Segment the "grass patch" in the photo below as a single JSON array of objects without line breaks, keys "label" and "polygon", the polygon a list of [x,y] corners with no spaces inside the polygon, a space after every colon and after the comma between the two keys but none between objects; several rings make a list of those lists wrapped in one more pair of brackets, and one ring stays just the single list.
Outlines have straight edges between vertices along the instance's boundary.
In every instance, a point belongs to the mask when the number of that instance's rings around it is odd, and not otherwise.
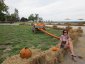
[{"label": "grass patch", "polygon": [[[43,33],[37,32],[39,33],[35,34],[32,32],[32,27],[31,26],[19,25],[21,26],[16,26],[12,25],[14,26],[4,25],[0,25],[0,45],[12,45],[12,50],[6,53],[10,56],[11,55],[13,55],[18,54],[21,48],[22,49],[24,47],[28,47],[29,48],[33,46],[36,48],[43,50],[46,50],[50,48],[52,44],[53,45],[57,45],[55,44],[59,41],[58,40]],[[60,30],[56,30],[49,28],[51,29],[47,29],[47,31],[56,35],[59,36],[61,35],[61,31]],[[6,54],[5,52],[4,54]]]}]

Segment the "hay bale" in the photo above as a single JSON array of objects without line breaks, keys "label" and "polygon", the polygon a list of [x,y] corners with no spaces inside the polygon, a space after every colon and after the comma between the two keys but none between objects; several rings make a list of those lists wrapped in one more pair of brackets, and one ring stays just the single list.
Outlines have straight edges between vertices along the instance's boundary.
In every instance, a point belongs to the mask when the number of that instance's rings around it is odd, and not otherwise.
[{"label": "hay bale", "polygon": [[83,29],[80,27],[78,27],[77,32],[82,33],[83,33]]},{"label": "hay bale", "polygon": [[66,29],[66,30],[70,31],[69,30],[73,28],[71,26],[67,26]]},{"label": "hay bale", "polygon": [[53,25],[53,29],[57,29],[57,26],[55,25]]},{"label": "hay bale", "polygon": [[29,60],[30,64],[45,64],[46,62],[46,58],[45,54],[41,54],[37,55],[35,58],[31,58],[34,60],[30,61]]},{"label": "hay bale", "polygon": [[69,32],[69,34],[71,38],[74,42],[77,42],[78,40],[78,36],[79,34],[76,29],[70,29]]},{"label": "hay bale", "polygon": [[83,33],[81,32],[84,30],[80,30],[79,28],[77,29],[71,29],[70,28],[69,33],[71,33],[71,37],[73,34],[73,37],[78,36],[76,37],[81,36],[82,36]]},{"label": "hay bale", "polygon": [[55,29],[60,30],[64,30],[66,28],[62,27],[58,27]]},{"label": "hay bale", "polygon": [[66,51],[62,49],[61,49],[58,51],[52,51],[51,49],[44,51],[39,50],[41,49],[31,49],[32,53],[33,53],[32,57],[28,59],[24,59],[20,58],[20,56],[19,55],[15,55],[11,57],[9,57],[1,64],[55,64],[62,63],[63,62]]},{"label": "hay bale", "polygon": [[73,39],[78,40],[78,33],[76,32],[72,32],[74,33],[70,33],[70,36],[72,40],[75,40]]},{"label": "hay bale", "polygon": [[69,30],[69,33],[73,33],[74,31],[71,27]]},{"label": "hay bale", "polygon": [[[37,50],[35,54],[33,52],[33,56],[31,58],[27,59],[22,59],[19,55],[15,55],[11,57],[9,57],[1,64],[56,64],[62,62],[63,58],[64,60],[64,54],[63,56],[62,50],[61,50],[57,52],[55,52],[49,49],[50,50],[48,50],[44,52],[38,52],[41,50]],[[37,53],[37,54],[36,55],[36,53]]]},{"label": "hay bale", "polygon": [[78,32],[78,36],[82,36],[83,33],[83,29],[80,27],[78,27],[77,32]]},{"label": "hay bale", "polygon": [[33,62],[31,61],[36,61],[37,55],[40,55],[41,54],[41,50],[37,49],[33,50],[35,49],[31,49],[31,50],[33,54],[31,55],[33,56],[28,59],[22,59],[19,54],[17,55],[16,55],[9,57],[6,58],[5,61],[4,60],[2,64],[27,64],[25,63],[29,64]]}]

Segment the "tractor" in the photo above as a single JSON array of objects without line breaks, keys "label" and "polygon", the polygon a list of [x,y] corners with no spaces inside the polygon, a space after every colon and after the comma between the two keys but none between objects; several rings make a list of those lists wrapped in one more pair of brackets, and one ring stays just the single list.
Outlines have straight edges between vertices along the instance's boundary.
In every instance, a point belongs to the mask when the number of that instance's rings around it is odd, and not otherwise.
[{"label": "tractor", "polygon": [[35,32],[40,31],[39,29],[47,30],[45,28],[45,24],[42,22],[37,22],[39,23],[34,23],[32,26],[32,32],[37,33]]},{"label": "tractor", "polygon": [[46,25],[42,22],[37,22],[39,23],[35,23],[32,25],[32,29],[33,33],[37,33],[35,32],[40,31],[48,35],[57,39],[61,39],[57,36],[55,36],[55,35],[50,33],[46,31],[45,26]]}]

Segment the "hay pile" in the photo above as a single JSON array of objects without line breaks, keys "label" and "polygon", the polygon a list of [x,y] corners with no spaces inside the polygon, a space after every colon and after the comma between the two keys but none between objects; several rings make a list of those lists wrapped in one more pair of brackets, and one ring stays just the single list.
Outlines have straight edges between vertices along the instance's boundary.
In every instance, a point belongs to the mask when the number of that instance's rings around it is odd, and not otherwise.
[{"label": "hay pile", "polygon": [[74,42],[77,42],[79,37],[82,36],[83,32],[83,29],[82,31],[81,27],[76,28],[78,29],[74,29],[71,27],[69,29],[68,28],[69,34],[71,38]]},{"label": "hay pile", "polygon": [[63,56],[61,56],[60,52],[62,51],[57,51],[55,52],[50,49],[46,51],[42,51],[38,49],[39,50],[35,49],[34,50],[32,49],[31,48],[33,55],[32,53],[32,57],[28,59],[22,59],[19,54],[17,55],[12,56],[7,58],[2,64],[55,64],[61,62],[63,58]]},{"label": "hay pile", "polygon": [[78,27],[77,32],[79,33],[78,36],[82,36],[83,34],[83,29],[80,27]]},{"label": "hay pile", "polygon": [[64,30],[65,28],[58,27],[57,30]]},{"label": "hay pile", "polygon": [[33,50],[34,49],[31,49],[33,54],[32,53],[32,57],[28,59],[22,59],[19,54],[17,55],[12,56],[7,58],[2,64],[29,64],[29,61],[34,61],[35,57],[40,55],[38,54],[41,53],[41,50],[37,49]]},{"label": "hay pile", "polygon": [[57,27],[57,25],[53,25],[52,28],[58,30],[64,30],[66,28]]},{"label": "hay pile", "polygon": [[69,30],[73,28],[71,26],[67,26],[66,29],[66,30],[70,31]]},{"label": "hay pile", "polygon": [[53,25],[53,29],[57,29],[57,25]]},{"label": "hay pile", "polygon": [[76,30],[71,29],[69,32],[69,34],[71,38],[73,41],[73,42],[77,42],[78,40],[78,32],[76,32]]}]

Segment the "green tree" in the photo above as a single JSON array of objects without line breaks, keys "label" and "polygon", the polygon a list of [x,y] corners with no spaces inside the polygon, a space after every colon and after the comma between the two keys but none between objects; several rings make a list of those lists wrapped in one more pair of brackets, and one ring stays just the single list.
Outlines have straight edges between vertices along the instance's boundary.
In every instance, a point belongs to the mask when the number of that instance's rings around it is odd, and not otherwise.
[{"label": "green tree", "polygon": [[5,14],[4,14],[0,12],[0,19],[1,23],[3,21],[5,21]]},{"label": "green tree", "polygon": [[16,17],[14,13],[10,15],[10,23],[14,23],[16,21]]},{"label": "green tree", "polygon": [[35,20],[38,21],[39,19],[39,14],[35,14]]},{"label": "green tree", "polygon": [[16,21],[19,21],[19,14],[18,9],[15,8],[15,12],[14,12],[16,19]]},{"label": "green tree", "polygon": [[28,17],[28,21],[34,21],[35,19],[34,15],[32,14]]},{"label": "green tree", "polygon": [[24,17],[22,17],[21,20],[22,22],[26,22],[28,19]]},{"label": "green tree", "polygon": [[43,18],[39,17],[39,21],[43,21]]},{"label": "green tree", "polygon": [[39,14],[34,14],[36,15],[32,14],[28,17],[28,21],[40,21],[44,20],[40,17],[39,18]]},{"label": "green tree", "polygon": [[18,11],[15,7],[14,13],[13,13],[9,16],[8,17],[11,23],[13,23],[19,21],[19,18]]},{"label": "green tree", "polygon": [[0,2],[0,19],[1,21],[5,21],[6,13],[8,12],[7,9],[8,11],[8,6],[7,6],[3,3]]},{"label": "green tree", "polygon": [[3,3],[0,2],[0,12],[3,12],[1,13],[6,12],[7,12],[8,8],[8,6],[7,6]]}]

